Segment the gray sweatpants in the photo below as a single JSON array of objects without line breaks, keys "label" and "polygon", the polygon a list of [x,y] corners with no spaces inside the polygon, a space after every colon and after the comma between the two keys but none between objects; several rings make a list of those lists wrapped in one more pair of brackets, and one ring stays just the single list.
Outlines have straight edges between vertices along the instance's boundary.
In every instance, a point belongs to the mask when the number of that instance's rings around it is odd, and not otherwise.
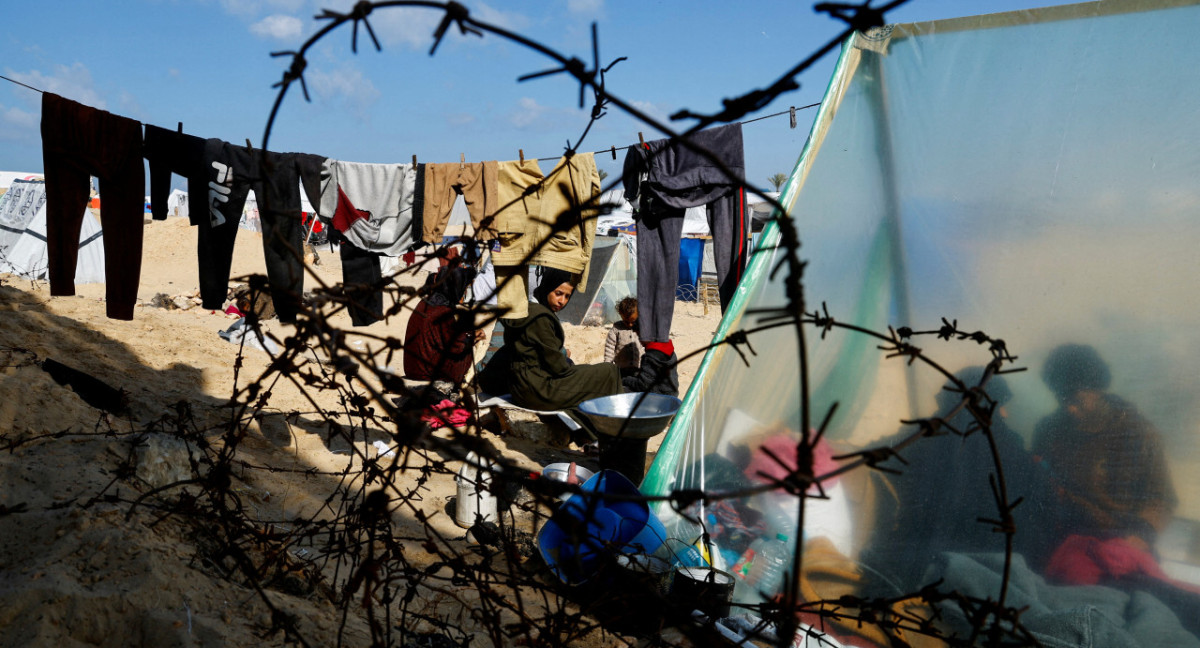
[{"label": "gray sweatpants", "polygon": [[[669,340],[678,276],[681,239],[685,209],[660,207],[652,213],[642,211],[637,234],[639,337],[644,342],[665,342]],[[746,262],[748,220],[744,208],[744,188],[732,188],[728,195],[707,204],[707,214],[713,241],[713,251],[722,309],[728,306],[741,278]]]}]

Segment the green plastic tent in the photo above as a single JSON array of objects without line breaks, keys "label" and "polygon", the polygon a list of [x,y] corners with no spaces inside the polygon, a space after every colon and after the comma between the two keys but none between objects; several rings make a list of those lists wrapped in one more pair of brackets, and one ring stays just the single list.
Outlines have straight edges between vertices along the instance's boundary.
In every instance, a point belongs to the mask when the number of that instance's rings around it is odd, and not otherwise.
[{"label": "green plastic tent", "polygon": [[[945,390],[947,376],[922,362],[888,353],[879,339],[839,329],[804,328],[811,426],[818,426],[836,404],[817,454],[817,475],[830,475],[862,458],[865,449],[896,446],[898,455],[868,454],[882,470],[856,469],[823,481],[824,497],[806,499],[803,531],[798,531],[798,498],[783,491],[657,508],[678,546],[702,543],[717,566],[736,573],[740,603],[766,601],[784,589],[781,577],[754,560],[805,543],[801,600],[850,596],[896,597],[931,584],[983,600],[1000,600],[1002,574],[1009,573],[1004,605],[1027,606],[1021,629],[1052,645],[1074,645],[1081,632],[1107,638],[1092,645],[1198,645],[1194,587],[1200,583],[1200,295],[1200,43],[1200,5],[1194,1],[1107,1],[881,28],[847,41],[807,143],[780,199],[803,242],[805,308],[872,331],[956,329],[906,339],[947,370],[975,386],[999,338],[1022,371],[989,379],[979,408],[990,409],[996,452],[970,416],[949,410],[962,396]],[[771,223],[716,337],[749,331],[750,348],[723,346],[708,352],[641,488],[652,495],[692,488],[721,493],[760,486],[785,473],[771,456],[793,462],[803,426],[799,343],[794,325],[761,330],[787,304],[779,227]],[[965,604],[915,600],[942,633],[969,632]],[[1002,465],[1016,533],[1006,570],[1006,534],[997,532],[996,462]],[[803,618],[841,637],[866,636],[888,626]],[[954,431],[910,442],[917,425],[902,423],[945,413]]]}]

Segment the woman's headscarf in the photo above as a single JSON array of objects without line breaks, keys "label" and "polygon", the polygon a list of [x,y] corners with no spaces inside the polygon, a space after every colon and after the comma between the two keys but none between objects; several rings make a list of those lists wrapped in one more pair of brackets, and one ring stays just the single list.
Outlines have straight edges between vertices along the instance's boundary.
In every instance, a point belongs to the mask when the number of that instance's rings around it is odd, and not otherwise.
[{"label": "woman's headscarf", "polygon": [[549,307],[547,299],[549,294],[564,283],[568,283],[575,284],[575,275],[567,271],[555,268],[543,267],[541,270],[541,281],[535,289],[534,294],[535,299],[544,306]]}]

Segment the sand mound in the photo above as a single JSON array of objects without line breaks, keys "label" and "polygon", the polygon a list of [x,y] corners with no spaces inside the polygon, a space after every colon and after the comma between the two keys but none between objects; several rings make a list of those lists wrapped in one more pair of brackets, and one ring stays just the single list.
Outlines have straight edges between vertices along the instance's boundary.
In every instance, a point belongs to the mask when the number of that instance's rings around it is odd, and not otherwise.
[{"label": "sand mound", "polygon": [[[470,548],[451,516],[458,460],[434,440],[492,448],[513,465],[530,471],[563,458],[562,451],[480,430],[442,429],[397,457],[391,487],[406,498],[386,522],[387,536],[374,536],[381,561],[402,559],[414,578],[427,578],[405,605],[406,617],[370,620],[357,613],[346,616],[334,601],[351,595],[402,596],[406,583],[371,584],[361,562],[311,561],[323,548],[295,538],[295,520],[335,519],[339,510],[365,516],[366,494],[379,487],[357,470],[376,456],[375,442],[394,443],[390,430],[370,422],[381,413],[362,384],[334,372],[322,348],[304,352],[308,362],[262,388],[270,395],[240,391],[271,368],[268,354],[231,345],[218,336],[232,318],[194,306],[169,308],[156,295],[184,305],[198,290],[194,233],[183,219],[147,223],[139,306],[131,323],[104,317],[104,285],[80,285],[76,296],[50,298],[46,283],[0,275],[0,430],[0,520],[0,646],[135,646],[280,644],[300,638],[309,645],[369,645],[386,627],[407,637],[442,634],[438,624],[457,623],[456,644],[478,633],[474,646],[496,642],[483,621],[503,617],[517,624],[525,613],[488,611],[478,594],[489,586],[461,577],[459,570],[493,559]],[[369,327],[352,329],[344,312],[331,316],[328,323],[344,330],[346,347],[367,352],[386,350],[388,337],[402,340],[408,309]],[[704,317],[700,305],[681,304],[676,314],[677,346],[681,353],[707,344],[719,319],[715,311]],[[606,329],[567,326],[568,346],[577,362],[597,362],[602,356]],[[263,272],[261,238],[243,230],[235,252],[233,277]],[[106,407],[81,378],[65,380],[45,370],[48,359],[118,391],[120,407]],[[342,278],[337,254],[324,250],[305,286],[333,285]],[[235,443],[238,456],[231,473],[213,476],[214,457]],[[514,573],[537,572],[541,559],[509,555],[504,561]],[[282,344],[297,329],[270,319],[263,328]],[[577,629],[578,645],[611,645],[613,637]],[[516,514],[513,525],[527,535],[536,531],[537,515]],[[246,511],[245,527],[211,517],[230,510]],[[685,390],[700,361],[698,357],[680,367]],[[247,578],[244,556],[266,570]],[[398,282],[417,287],[425,278],[414,273]],[[385,360],[388,367],[402,366],[398,350]],[[212,492],[226,493],[226,502],[207,501]]]}]

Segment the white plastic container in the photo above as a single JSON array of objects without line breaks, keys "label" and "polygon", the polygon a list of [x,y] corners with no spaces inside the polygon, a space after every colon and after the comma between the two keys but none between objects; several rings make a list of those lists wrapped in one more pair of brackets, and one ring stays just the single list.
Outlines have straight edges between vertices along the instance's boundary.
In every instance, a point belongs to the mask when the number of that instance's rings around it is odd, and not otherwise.
[{"label": "white plastic container", "polygon": [[495,521],[497,517],[497,501],[495,496],[486,489],[492,484],[492,473],[495,463],[490,460],[482,460],[474,453],[469,453],[456,478],[457,492],[455,511],[455,523],[461,527],[468,528],[478,521]]}]

